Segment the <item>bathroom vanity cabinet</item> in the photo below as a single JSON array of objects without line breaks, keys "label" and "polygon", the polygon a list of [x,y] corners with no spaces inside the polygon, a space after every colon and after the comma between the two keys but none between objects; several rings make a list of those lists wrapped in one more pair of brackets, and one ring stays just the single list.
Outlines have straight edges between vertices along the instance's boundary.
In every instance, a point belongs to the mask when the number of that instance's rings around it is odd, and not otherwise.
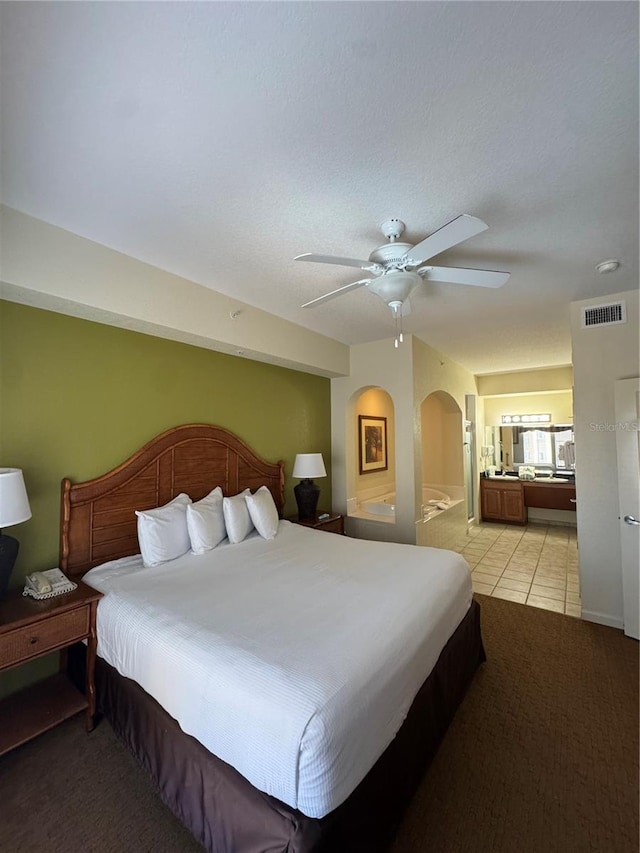
[{"label": "bathroom vanity cabinet", "polygon": [[510,480],[502,477],[481,479],[481,508],[483,520],[524,525],[527,521],[527,508],[532,507],[557,510],[576,511],[575,494],[575,484],[571,482],[556,482]]},{"label": "bathroom vanity cabinet", "polygon": [[576,511],[576,493],[575,484],[569,482],[565,483],[551,483],[547,484],[542,481],[535,481],[531,482],[523,482],[524,500],[526,507],[532,507],[572,511]]},{"label": "bathroom vanity cabinet", "polygon": [[526,524],[527,516],[522,485],[520,481],[498,480],[483,478],[481,482],[481,508],[483,520],[492,521],[498,521],[515,524]]}]

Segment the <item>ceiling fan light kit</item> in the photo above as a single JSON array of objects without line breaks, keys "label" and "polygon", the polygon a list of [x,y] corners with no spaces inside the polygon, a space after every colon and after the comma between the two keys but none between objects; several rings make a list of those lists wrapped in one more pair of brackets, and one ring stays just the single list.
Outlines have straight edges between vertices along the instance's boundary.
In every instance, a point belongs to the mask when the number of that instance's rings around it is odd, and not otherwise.
[{"label": "ceiling fan light kit", "polygon": [[392,303],[397,302],[404,303],[414,289],[422,282],[422,278],[415,272],[398,271],[393,270],[379,278],[375,279],[368,284],[368,289],[380,297],[390,308]]},{"label": "ceiling fan light kit", "polygon": [[306,303],[301,307],[311,307],[360,287],[365,286],[379,297],[391,308],[396,324],[395,348],[403,340],[402,325],[402,315],[409,313],[409,296],[423,281],[428,280],[493,288],[502,286],[509,279],[509,273],[499,271],[430,266],[424,265],[430,258],[489,228],[482,220],[467,214],[462,214],[436,231],[415,246],[397,241],[406,228],[401,220],[393,218],[382,223],[380,230],[389,242],[374,249],[367,261],[347,258],[310,254],[299,255],[294,260],[333,264],[357,267],[369,273],[371,277],[350,283]]}]

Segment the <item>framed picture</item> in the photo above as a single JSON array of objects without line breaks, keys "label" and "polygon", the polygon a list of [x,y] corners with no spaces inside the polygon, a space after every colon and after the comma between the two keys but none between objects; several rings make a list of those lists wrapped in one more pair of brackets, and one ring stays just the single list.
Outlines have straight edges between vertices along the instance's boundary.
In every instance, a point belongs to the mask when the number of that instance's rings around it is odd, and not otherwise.
[{"label": "framed picture", "polygon": [[359,469],[361,474],[384,470],[388,469],[387,456],[387,419],[383,417],[359,415]]}]

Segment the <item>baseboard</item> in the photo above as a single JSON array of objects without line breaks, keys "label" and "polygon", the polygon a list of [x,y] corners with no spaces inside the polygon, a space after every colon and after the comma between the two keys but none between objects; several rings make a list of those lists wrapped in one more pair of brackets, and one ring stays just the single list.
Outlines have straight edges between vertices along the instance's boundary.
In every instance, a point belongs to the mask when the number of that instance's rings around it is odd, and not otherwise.
[{"label": "baseboard", "polygon": [[604,625],[622,630],[624,626],[623,619],[612,616],[607,614],[585,610],[583,606],[582,611],[582,619],[588,621]]},{"label": "baseboard", "polygon": [[577,524],[568,520],[553,520],[542,518],[532,517],[528,517],[527,524],[531,526],[539,525],[548,526],[554,526],[568,528],[572,530],[577,530]]}]

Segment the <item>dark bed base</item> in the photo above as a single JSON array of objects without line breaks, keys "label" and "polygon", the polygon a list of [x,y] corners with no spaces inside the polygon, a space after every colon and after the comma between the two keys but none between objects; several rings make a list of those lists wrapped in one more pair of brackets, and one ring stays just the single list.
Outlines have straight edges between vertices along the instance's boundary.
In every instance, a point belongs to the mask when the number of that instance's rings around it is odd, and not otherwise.
[{"label": "dark bed base", "polygon": [[441,653],[436,666],[420,690],[399,733],[347,801],[323,819],[312,819],[256,789],[237,771],[207,751],[197,740],[184,734],[177,723],[134,682],[118,675],[116,671],[99,658],[96,676],[99,706],[120,738],[149,773],[165,803],[210,853],[374,853],[385,849],[399,823],[404,808],[415,791],[477,669],[486,658],[481,637],[479,605],[475,602]]}]

